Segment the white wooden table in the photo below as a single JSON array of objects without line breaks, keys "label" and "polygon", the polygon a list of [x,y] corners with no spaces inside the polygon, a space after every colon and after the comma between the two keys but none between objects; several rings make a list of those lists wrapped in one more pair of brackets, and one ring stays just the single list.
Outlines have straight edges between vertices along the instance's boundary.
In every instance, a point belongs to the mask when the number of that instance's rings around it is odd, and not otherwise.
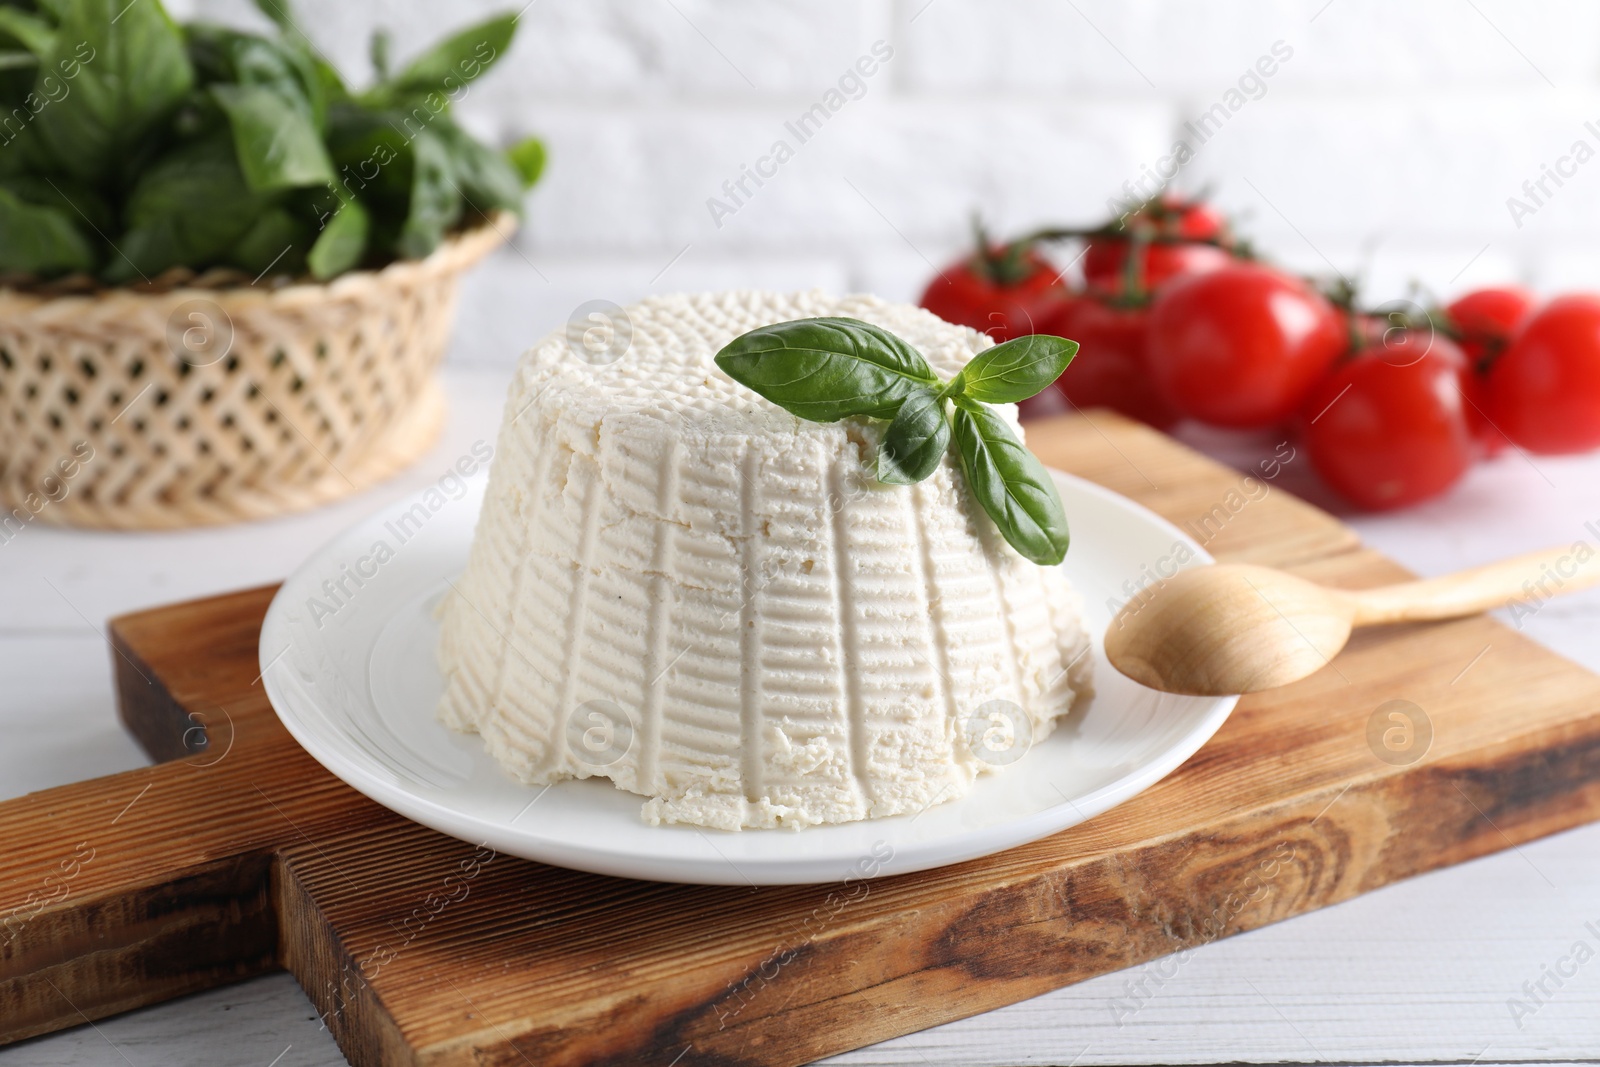
[{"label": "white wooden table", "polygon": [[[1130,1015],[1116,1009],[1137,970],[1109,975],[1014,1006],[841,1056],[839,1064],[1088,1064],[1262,1062],[1600,1063],[1600,824],[1388,887],[1344,904],[1201,948]],[[205,531],[143,535],[86,533],[31,526],[0,549],[0,794],[9,796],[142,765],[145,759],[115,721],[104,621],[119,612],[280,580],[315,547],[358,517],[432,481],[478,438],[493,441],[508,372],[453,370],[446,375],[454,406],[447,436],[429,457],[404,477],[350,501],[284,520]],[[300,1067],[346,1063],[294,980],[279,973],[1,1049],[0,1067],[125,1064],[135,1067]],[[1600,458],[1524,460],[1513,454],[1477,470],[1448,500],[1394,515],[1352,519],[1368,542],[1422,573],[1433,574],[1543,545],[1600,538]],[[1552,603],[1524,622],[1523,631],[1594,669],[1600,669],[1599,592]],[[1217,455],[1248,465],[1275,444],[1194,433],[1190,439]],[[1578,941],[1590,952],[1537,1004],[1522,989],[1552,969],[1569,970]],[[1319,501],[1301,456],[1279,481]],[[1514,1017],[1512,997],[1533,1009]]]}]

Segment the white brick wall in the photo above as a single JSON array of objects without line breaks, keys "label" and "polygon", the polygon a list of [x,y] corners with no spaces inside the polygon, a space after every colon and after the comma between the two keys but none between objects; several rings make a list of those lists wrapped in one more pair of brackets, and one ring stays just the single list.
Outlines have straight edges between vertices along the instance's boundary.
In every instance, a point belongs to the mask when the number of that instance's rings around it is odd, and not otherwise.
[{"label": "white brick wall", "polygon": [[[999,230],[1097,219],[1111,194],[1167,153],[1187,123],[1217,104],[1277,41],[1291,51],[1197,150],[1176,184],[1211,188],[1266,253],[1298,269],[1360,273],[1374,298],[1400,295],[1414,281],[1440,292],[1503,279],[1549,288],[1600,284],[1600,157],[1584,165],[1518,228],[1505,203],[1582,138],[1600,152],[1600,70],[1600,5],[1586,0],[1204,0],[536,0],[526,9],[512,53],[460,105],[465,123],[501,141],[532,132],[546,138],[552,158],[515,248],[502,252],[468,281],[454,359],[505,362],[589,298],[626,302],[648,292],[733,285],[872,289],[892,298],[913,299],[932,270],[965,246],[968,213],[976,207]],[[350,77],[363,79],[371,27],[389,26],[400,61],[444,31],[508,6],[491,0],[298,1],[315,39]],[[784,129],[880,39],[895,55],[803,146]],[[705,202],[783,138],[798,150],[737,212],[715,225]],[[245,0],[187,0],[173,8],[228,21],[258,21]]]}]

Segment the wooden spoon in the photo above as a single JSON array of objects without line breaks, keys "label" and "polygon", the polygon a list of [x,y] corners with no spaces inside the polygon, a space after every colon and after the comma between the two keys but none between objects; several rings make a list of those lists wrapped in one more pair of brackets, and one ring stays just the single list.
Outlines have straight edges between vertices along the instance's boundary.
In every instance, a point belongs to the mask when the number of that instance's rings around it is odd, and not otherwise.
[{"label": "wooden spoon", "polygon": [[1243,564],[1222,564],[1185,569],[1127,603],[1112,621],[1105,640],[1106,655],[1118,671],[1148,687],[1178,694],[1223,695],[1255,692],[1294,682],[1329,664],[1358,626],[1455,618],[1505,606],[1522,598],[1533,608],[1554,596],[1600,583],[1596,551],[1581,543],[1528,554],[1440,577],[1362,590],[1332,589],[1275,569]]}]

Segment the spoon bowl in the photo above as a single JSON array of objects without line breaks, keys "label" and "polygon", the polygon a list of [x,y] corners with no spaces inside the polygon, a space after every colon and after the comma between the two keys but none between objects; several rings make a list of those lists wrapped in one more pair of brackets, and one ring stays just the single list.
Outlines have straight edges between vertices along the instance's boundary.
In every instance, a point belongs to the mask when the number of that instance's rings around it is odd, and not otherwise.
[{"label": "spoon bowl", "polygon": [[1106,632],[1105,651],[1115,669],[1148,687],[1177,694],[1212,696],[1248,693],[1277,687],[1304,678],[1330,663],[1358,626],[1455,618],[1503,606],[1537,584],[1549,596],[1600,584],[1600,563],[1594,553],[1579,554],[1570,546],[1561,546],[1440,577],[1363,590],[1335,590],[1279,570],[1244,564],[1222,564],[1186,569],[1146,590],[1122,608]]},{"label": "spoon bowl", "polygon": [[1111,663],[1123,674],[1151,688],[1174,693],[1211,696],[1253,692],[1286,684],[1321,669],[1343,648],[1351,633],[1356,611],[1347,596],[1282,571],[1244,564],[1222,564],[1185,570],[1124,606],[1107,631],[1104,648]]}]

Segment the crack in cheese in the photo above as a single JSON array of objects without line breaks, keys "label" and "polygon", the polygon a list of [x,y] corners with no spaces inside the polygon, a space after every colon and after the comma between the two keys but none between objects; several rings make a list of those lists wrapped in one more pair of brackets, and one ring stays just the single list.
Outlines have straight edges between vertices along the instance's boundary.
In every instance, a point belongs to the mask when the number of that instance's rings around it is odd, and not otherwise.
[{"label": "crack in cheese", "polygon": [[[853,419],[822,425],[797,419],[722,374],[712,358],[733,337],[764,324],[813,316],[850,316],[883,326],[917,347],[941,376],[950,377],[989,340],[918,309],[863,296],[731,292],[650,299],[627,310],[632,339],[619,359],[591,364],[558,332],[524,355],[514,380],[467,568],[442,608],[443,723],[479,734],[501,767],[530,785],[598,775],[645,797],[644,819],[727,829],[804,826],[907,813],[967,794],[976,776],[1010,762],[994,750],[1041,740],[1089,687],[1089,660],[1079,601],[1059,568],[1038,568],[1010,548],[967,490],[953,449],[931,478],[912,486],[885,486],[871,475],[883,424]],[[1014,406],[996,407],[1015,429]]]}]

